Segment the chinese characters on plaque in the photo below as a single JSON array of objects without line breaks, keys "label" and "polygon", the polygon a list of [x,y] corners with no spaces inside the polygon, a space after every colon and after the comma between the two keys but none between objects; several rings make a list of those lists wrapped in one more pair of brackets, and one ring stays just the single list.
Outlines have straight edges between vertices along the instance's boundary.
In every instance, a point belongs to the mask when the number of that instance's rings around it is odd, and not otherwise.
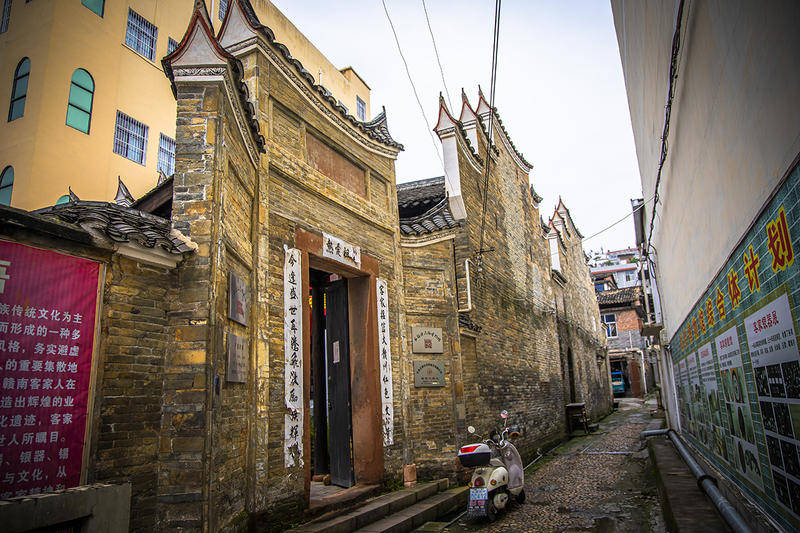
[{"label": "chinese characters on plaque", "polygon": [[229,271],[229,282],[228,291],[229,295],[228,302],[228,317],[232,320],[246,327],[248,326],[249,316],[249,287],[244,281],[233,273]]},{"label": "chinese characters on plaque", "polygon": [[80,485],[91,375],[96,303],[100,265],[96,262],[0,240],[0,366],[2,378],[0,385],[0,499],[49,492]]},{"label": "chinese characters on plaque", "polygon": [[248,357],[249,347],[247,338],[229,332],[227,335],[227,369],[226,380],[229,382],[245,383],[247,381],[248,367]]},{"label": "chinese characters on plaque", "polygon": [[360,247],[351,244],[323,232],[323,257],[329,258],[345,264],[359,268],[361,267],[361,252]]},{"label": "chinese characters on plaque", "polygon": [[285,403],[287,410],[285,417],[285,432],[284,451],[286,467],[303,466],[303,332],[303,311],[302,298],[308,291],[304,289],[302,281],[301,254],[300,250],[286,247],[284,270],[284,323],[285,379]]},{"label": "chinese characters on plaque", "polygon": [[381,389],[381,412],[383,431],[384,445],[393,445],[393,399],[392,376],[388,300],[388,285],[386,280],[376,278],[378,325],[379,354]]}]

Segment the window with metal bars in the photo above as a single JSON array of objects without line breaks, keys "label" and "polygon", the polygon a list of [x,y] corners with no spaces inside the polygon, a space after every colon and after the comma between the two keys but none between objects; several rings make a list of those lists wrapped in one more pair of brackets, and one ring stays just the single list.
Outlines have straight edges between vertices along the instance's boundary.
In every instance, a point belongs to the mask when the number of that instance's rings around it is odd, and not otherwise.
[{"label": "window with metal bars", "polygon": [[136,52],[154,62],[158,29],[152,24],[140,15],[131,9],[129,9],[125,43]]},{"label": "window with metal bars", "polygon": [[158,169],[167,176],[170,176],[174,174],[175,157],[175,140],[161,133],[160,136],[158,160]]},{"label": "window with metal bars", "polygon": [[219,10],[218,15],[220,20],[223,20],[228,6],[228,0],[220,0],[219,5]]},{"label": "window with metal bars", "polygon": [[116,153],[143,165],[145,164],[146,156],[146,148],[149,128],[144,124],[121,112],[117,111],[113,150]]},{"label": "window with metal bars", "polygon": [[8,117],[8,121],[10,122],[23,116],[26,101],[27,91],[30,74],[30,62],[29,58],[25,57],[18,64],[15,71],[12,88]]},{"label": "window with metal bars", "polygon": [[179,43],[170,37],[168,39],[168,50],[167,55],[171,54],[178,46]]},{"label": "window with metal bars", "polygon": [[0,21],[0,33],[3,33],[7,31],[9,25],[12,0],[4,0],[2,14],[2,18]]}]

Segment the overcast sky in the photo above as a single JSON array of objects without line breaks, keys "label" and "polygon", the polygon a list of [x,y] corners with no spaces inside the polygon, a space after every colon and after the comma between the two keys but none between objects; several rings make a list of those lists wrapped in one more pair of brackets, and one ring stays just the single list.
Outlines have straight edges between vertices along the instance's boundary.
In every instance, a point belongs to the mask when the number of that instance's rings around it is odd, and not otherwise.
[{"label": "overcast sky", "polygon": [[[581,233],[588,237],[630,212],[630,198],[642,197],[641,186],[612,14],[609,0],[507,0],[502,4],[496,96],[497,109],[517,149],[532,163],[531,182],[543,199],[541,212],[547,219],[561,195]],[[427,117],[427,126],[415,99],[380,0],[365,1],[273,0],[274,4],[338,67],[353,66],[371,87],[371,107],[373,116],[386,106],[391,134],[406,147],[396,162],[397,183],[442,175],[443,170],[427,128],[435,126],[439,95],[444,90],[421,0],[385,0]],[[479,84],[489,99],[494,2],[487,0],[425,0],[456,116],[460,110],[462,87],[475,107]],[[584,249],[617,249],[635,244],[632,218],[584,243]]]}]

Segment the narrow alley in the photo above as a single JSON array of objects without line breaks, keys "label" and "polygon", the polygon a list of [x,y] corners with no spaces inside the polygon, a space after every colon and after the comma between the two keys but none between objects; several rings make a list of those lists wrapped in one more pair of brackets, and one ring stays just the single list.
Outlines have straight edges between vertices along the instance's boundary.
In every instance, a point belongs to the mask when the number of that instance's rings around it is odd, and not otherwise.
[{"label": "narrow alley", "polygon": [[522,505],[513,505],[505,512],[499,514],[496,522],[468,521],[465,515],[443,530],[431,523],[417,531],[444,531],[450,533],[480,531],[504,533],[519,532],[576,531],[611,532],[655,532],[666,531],[659,501],[655,478],[652,473],[645,443],[639,439],[640,431],[658,428],[663,420],[652,417],[649,410],[655,406],[655,399],[646,402],[633,398],[621,398],[618,410],[600,422],[598,431],[589,435],[573,438],[545,455],[525,471],[527,501]]}]

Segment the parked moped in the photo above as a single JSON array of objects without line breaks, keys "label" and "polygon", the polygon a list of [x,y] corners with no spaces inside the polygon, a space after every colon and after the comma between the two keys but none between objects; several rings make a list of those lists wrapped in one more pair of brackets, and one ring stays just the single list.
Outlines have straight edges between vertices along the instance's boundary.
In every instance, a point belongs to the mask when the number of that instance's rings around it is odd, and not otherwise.
[{"label": "parked moped", "polygon": [[[491,438],[479,443],[466,445],[460,448],[458,458],[463,466],[475,468],[469,484],[470,490],[467,512],[469,517],[487,517],[489,521],[494,521],[499,510],[504,509],[512,496],[520,505],[525,501],[524,474],[521,458],[517,450],[510,440],[519,437],[519,428],[515,426],[507,427],[508,412],[504,409],[500,414],[504,421],[502,431],[493,431]],[[471,425],[467,429],[470,434],[475,434],[475,428]]]}]

